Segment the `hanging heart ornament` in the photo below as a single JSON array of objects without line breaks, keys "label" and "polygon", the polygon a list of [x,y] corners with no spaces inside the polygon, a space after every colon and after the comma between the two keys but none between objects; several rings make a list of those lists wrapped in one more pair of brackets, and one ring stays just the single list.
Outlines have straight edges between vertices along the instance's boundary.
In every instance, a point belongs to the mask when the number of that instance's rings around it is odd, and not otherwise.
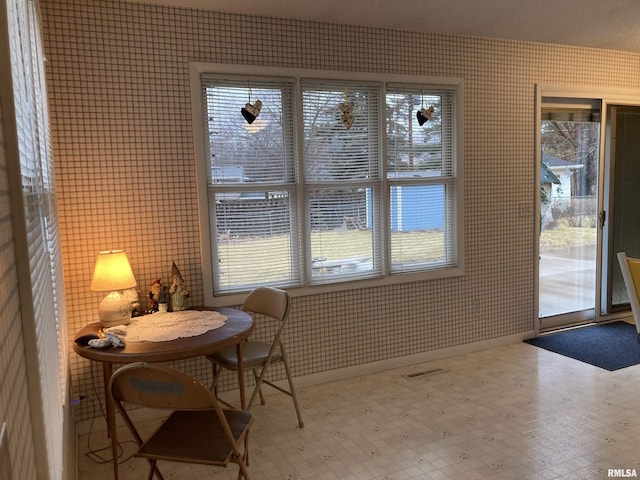
[{"label": "hanging heart ornament", "polygon": [[355,105],[353,101],[346,101],[339,104],[339,107],[342,112],[341,119],[342,122],[347,129],[350,129],[353,124],[355,120],[353,113],[352,114]]},{"label": "hanging heart ornament", "polygon": [[260,112],[262,107],[262,103],[260,100],[256,100],[254,104],[246,103],[244,108],[241,109],[242,116],[244,117],[248,124],[252,124],[258,116]]},{"label": "hanging heart ornament", "polygon": [[421,126],[427,121],[432,120],[435,110],[433,106],[431,106],[428,108],[422,107],[416,114],[419,125]]}]

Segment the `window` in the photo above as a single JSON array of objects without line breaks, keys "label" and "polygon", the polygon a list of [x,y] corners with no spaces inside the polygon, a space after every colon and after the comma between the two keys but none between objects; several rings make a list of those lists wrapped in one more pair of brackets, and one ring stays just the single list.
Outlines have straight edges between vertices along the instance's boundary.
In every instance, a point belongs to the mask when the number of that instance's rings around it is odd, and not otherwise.
[{"label": "window", "polygon": [[[204,107],[193,111],[197,122],[202,119],[201,170],[200,190],[204,258],[208,257],[204,275],[211,275],[211,292],[205,291],[205,299],[244,292],[263,284],[291,288],[363,286],[361,282],[386,283],[459,274],[462,270],[461,219],[457,212],[461,202],[461,166],[458,103],[462,91],[458,81],[444,86],[431,86],[415,82],[395,83],[381,79],[325,79],[318,75],[271,76],[206,72],[206,66],[198,66],[193,72],[194,103]],[[250,124],[240,109],[251,111],[256,117]]]},{"label": "window", "polygon": [[[64,471],[65,449],[65,422],[68,418],[68,365],[66,320],[55,188],[50,134],[49,130],[42,32],[37,2],[8,2],[6,8],[10,43],[0,42],[0,67],[6,76],[6,100],[3,104],[3,117],[14,117],[16,122],[6,122],[2,130],[7,154],[7,174],[11,190],[19,188],[20,194],[11,197],[15,239],[10,248],[15,248],[22,328],[27,366],[32,431],[26,434],[33,441],[36,463],[32,468],[39,478],[61,479]],[[16,432],[20,440],[20,421],[24,406],[19,406],[16,415]],[[9,394],[9,400],[21,398],[18,391],[14,398]],[[17,214],[20,207],[24,215]],[[21,479],[27,476],[18,474]]]},{"label": "window", "polygon": [[[208,133],[205,145],[207,151],[209,232],[213,252],[213,285],[216,293],[243,291],[262,284],[289,286],[301,283],[300,258],[300,230],[297,226],[297,187],[295,177],[296,142],[293,120],[293,100],[294,82],[290,80],[261,80],[255,77],[250,81],[203,77],[203,92],[205,101]],[[253,107],[259,100],[263,106],[255,121],[249,125],[240,113],[240,106],[250,103]]]},{"label": "window", "polygon": [[[306,225],[309,238],[310,271],[307,276],[310,284],[330,283],[380,275],[382,271],[381,236],[380,206],[381,202],[382,138],[380,120],[382,85],[342,83],[302,80],[301,85],[302,92],[303,142],[303,178],[307,221]],[[353,102],[353,124],[348,129],[341,120],[342,113],[338,105]]]},{"label": "window", "polygon": [[[454,267],[457,261],[456,242],[456,195],[458,189],[456,175],[456,133],[454,109],[456,92],[450,89],[425,88],[421,90],[414,86],[390,85],[386,94],[387,122],[387,174],[389,194],[389,216],[391,273],[413,272],[432,269]],[[420,112],[420,120],[415,112]]]}]

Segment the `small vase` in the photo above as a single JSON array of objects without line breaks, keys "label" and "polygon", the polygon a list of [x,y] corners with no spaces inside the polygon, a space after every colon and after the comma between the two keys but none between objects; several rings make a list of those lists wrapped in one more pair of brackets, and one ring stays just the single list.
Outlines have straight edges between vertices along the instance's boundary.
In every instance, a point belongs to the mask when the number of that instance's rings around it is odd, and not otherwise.
[{"label": "small vase", "polygon": [[168,310],[168,304],[166,303],[159,303],[158,306],[158,311],[162,313],[166,313]]}]

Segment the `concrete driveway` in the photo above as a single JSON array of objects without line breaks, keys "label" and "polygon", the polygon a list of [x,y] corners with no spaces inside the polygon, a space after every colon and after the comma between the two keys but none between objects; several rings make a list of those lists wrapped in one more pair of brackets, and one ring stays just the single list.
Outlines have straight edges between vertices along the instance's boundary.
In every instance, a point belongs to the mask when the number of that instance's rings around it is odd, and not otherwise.
[{"label": "concrete driveway", "polygon": [[540,318],[576,311],[594,308],[595,304],[596,272],[596,244],[576,247],[569,247],[541,253],[539,274],[540,278]]}]

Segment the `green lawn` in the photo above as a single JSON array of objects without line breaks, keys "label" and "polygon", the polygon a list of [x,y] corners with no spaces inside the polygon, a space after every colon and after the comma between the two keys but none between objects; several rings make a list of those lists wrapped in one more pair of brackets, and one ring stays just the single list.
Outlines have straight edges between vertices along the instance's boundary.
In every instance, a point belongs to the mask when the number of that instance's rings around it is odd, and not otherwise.
[{"label": "green lawn", "polygon": [[578,227],[561,226],[551,229],[547,229],[540,234],[540,249],[541,251],[558,249],[571,246],[592,245],[596,243],[597,235],[597,229],[588,227]]},{"label": "green lawn", "polygon": [[[245,239],[235,239],[220,242],[220,268],[224,272],[222,279],[225,284],[251,283],[259,279],[263,281],[274,281],[289,277],[289,272],[292,267],[290,260],[290,243],[288,235],[276,235],[263,238]],[[348,230],[339,232],[333,231],[312,233],[311,241],[314,248],[312,258],[323,258],[329,260],[372,255],[372,245],[371,232],[366,230]],[[395,262],[420,262],[437,260],[444,257],[443,232],[430,231],[395,233],[391,234],[392,250]],[[593,244],[596,242],[596,228],[591,228],[564,226],[543,231],[540,237],[540,251],[559,249],[564,247]],[[277,259],[267,265],[263,264],[264,252],[269,252],[269,259]]]},{"label": "green lawn", "polygon": [[[224,272],[223,281],[227,284],[235,284],[255,281],[255,279],[269,281],[288,277],[290,268],[290,243],[288,235],[275,235],[270,237],[250,239],[234,239],[220,243],[220,267]],[[323,258],[329,260],[365,256],[372,257],[372,243],[371,232],[366,230],[348,230],[339,232],[334,231],[311,233],[311,242],[313,246],[312,258]],[[391,239],[395,262],[410,262],[436,260],[444,257],[443,232],[420,232],[392,233]],[[262,263],[265,251],[269,252],[269,259],[277,259],[275,269],[272,263],[266,266]]]}]

